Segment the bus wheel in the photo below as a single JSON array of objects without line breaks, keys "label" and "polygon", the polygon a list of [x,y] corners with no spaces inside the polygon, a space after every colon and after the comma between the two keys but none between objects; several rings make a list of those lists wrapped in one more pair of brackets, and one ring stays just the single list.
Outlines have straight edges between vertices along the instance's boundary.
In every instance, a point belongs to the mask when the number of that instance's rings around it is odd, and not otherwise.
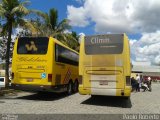
[{"label": "bus wheel", "polygon": [[77,80],[74,82],[74,84],[73,89],[74,93],[78,92],[78,88],[79,84]]},{"label": "bus wheel", "polygon": [[67,87],[67,91],[68,95],[71,95],[72,93],[72,82],[69,82],[68,86]]}]

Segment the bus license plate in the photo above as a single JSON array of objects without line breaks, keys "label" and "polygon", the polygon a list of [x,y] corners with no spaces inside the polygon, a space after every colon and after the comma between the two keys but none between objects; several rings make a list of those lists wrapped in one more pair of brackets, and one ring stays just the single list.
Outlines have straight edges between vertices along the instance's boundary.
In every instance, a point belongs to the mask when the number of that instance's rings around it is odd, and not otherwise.
[{"label": "bus license plate", "polygon": [[102,85],[108,85],[108,81],[99,81],[99,84]]},{"label": "bus license plate", "polygon": [[27,82],[33,82],[33,79],[27,79]]}]

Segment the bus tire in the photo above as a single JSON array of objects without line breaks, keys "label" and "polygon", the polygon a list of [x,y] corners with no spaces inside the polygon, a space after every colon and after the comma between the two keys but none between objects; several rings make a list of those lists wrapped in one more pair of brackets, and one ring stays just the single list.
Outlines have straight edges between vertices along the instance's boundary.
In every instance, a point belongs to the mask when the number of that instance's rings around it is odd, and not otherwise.
[{"label": "bus tire", "polygon": [[75,80],[73,87],[73,91],[74,93],[78,92],[78,88],[79,84],[77,80]]},{"label": "bus tire", "polygon": [[67,94],[70,95],[72,94],[73,86],[71,81],[70,81],[67,86]]}]

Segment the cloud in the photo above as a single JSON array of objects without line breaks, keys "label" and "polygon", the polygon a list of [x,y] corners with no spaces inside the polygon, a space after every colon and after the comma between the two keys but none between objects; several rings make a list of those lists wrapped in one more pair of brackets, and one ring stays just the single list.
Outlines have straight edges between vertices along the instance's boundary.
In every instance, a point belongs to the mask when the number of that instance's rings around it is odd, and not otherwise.
[{"label": "cloud", "polygon": [[92,22],[96,23],[95,24],[94,28],[97,33],[114,32],[120,33],[125,32],[129,33],[134,32],[134,33],[143,32],[154,32],[160,29],[160,22],[158,22],[160,19],[160,9],[159,11],[160,5],[160,1],[156,0],[105,0],[84,0],[82,6],[78,7],[73,7],[75,6],[69,5],[67,7],[67,13],[68,19],[70,19],[72,27],[73,26],[81,27],[85,27],[87,26]]},{"label": "cloud", "polygon": [[130,40],[131,52],[132,59],[134,59],[134,61],[142,61],[146,62],[147,61],[151,61],[152,64],[156,65],[160,65],[160,31],[158,31],[154,33],[143,33],[141,38],[138,40]]},{"label": "cloud", "polygon": [[83,8],[84,7],[76,8],[72,6],[67,6],[68,14],[68,18],[70,21],[70,25],[75,26],[81,27],[85,27],[85,26],[89,25],[89,20],[88,22],[87,18],[85,11],[86,12]]},{"label": "cloud", "polygon": [[160,21],[159,23],[160,17],[160,1],[158,0],[81,0],[82,3],[79,8],[72,5],[68,5],[67,8],[67,16],[69,20],[70,18],[70,23],[72,26],[81,27],[86,27],[90,25],[93,23],[94,27],[93,27],[96,33],[106,33],[110,32],[115,33],[142,33],[142,37],[138,40],[134,39],[130,40],[131,50],[131,56],[133,61],[139,61],[146,62],[151,61],[151,64],[158,65],[160,65]]}]

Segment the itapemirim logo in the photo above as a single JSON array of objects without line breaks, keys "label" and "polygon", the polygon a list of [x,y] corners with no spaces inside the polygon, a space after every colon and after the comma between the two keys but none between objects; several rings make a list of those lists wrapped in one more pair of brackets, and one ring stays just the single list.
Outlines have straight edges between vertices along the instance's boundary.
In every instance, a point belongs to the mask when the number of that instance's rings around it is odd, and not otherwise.
[{"label": "itapemirim logo", "polygon": [[27,51],[33,51],[31,50],[36,51],[38,50],[38,49],[35,44],[34,41],[30,41],[30,45],[28,44],[25,45],[25,46],[27,49]]}]

